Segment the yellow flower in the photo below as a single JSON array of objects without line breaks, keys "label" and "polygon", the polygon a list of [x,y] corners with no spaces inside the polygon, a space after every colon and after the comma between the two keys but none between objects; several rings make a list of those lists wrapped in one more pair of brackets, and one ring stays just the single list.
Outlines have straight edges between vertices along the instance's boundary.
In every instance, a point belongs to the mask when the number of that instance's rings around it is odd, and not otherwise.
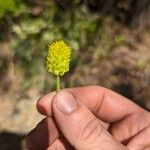
[{"label": "yellow flower", "polygon": [[48,51],[47,58],[46,66],[48,71],[49,72],[55,75],[60,76],[64,75],[65,72],[69,71],[69,66],[71,51],[70,47],[63,41],[62,40],[60,41],[56,41],[49,45]]}]

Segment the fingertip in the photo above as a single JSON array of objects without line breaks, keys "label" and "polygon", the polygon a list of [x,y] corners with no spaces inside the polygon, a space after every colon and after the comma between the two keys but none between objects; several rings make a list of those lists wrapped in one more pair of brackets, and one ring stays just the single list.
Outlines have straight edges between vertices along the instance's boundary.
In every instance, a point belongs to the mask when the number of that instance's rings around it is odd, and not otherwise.
[{"label": "fingertip", "polygon": [[40,98],[39,99],[37,102],[36,107],[39,113],[41,113],[43,115],[51,116],[52,112],[51,107],[51,103],[53,99],[56,94],[56,92],[52,92],[50,93],[49,93],[44,96]]}]

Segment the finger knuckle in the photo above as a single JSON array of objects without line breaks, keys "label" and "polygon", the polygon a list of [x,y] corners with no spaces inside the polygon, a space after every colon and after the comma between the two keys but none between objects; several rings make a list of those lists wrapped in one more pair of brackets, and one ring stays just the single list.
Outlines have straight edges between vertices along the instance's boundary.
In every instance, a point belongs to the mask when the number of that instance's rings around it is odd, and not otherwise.
[{"label": "finger knuckle", "polygon": [[89,142],[94,140],[100,138],[101,135],[103,131],[103,129],[100,123],[95,116],[94,118],[90,119],[83,128],[80,132],[79,136],[80,136],[83,141],[87,141]]}]

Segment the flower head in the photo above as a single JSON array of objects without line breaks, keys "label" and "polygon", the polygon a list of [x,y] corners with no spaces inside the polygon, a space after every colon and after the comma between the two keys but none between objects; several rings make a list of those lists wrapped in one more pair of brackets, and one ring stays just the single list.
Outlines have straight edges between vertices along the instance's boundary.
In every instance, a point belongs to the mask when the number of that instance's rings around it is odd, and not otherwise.
[{"label": "flower head", "polygon": [[60,76],[64,75],[65,72],[69,71],[69,66],[71,51],[70,47],[63,41],[62,40],[60,41],[56,41],[49,45],[48,51],[47,58],[46,66],[48,71],[49,72],[53,74],[59,76],[60,74]]}]

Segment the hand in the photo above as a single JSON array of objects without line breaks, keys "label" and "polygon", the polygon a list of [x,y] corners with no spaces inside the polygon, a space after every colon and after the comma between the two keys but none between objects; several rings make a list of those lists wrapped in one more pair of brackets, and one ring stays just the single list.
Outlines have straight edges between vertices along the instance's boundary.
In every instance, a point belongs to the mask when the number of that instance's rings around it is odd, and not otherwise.
[{"label": "hand", "polygon": [[140,107],[127,99],[123,97],[112,91],[102,87],[96,86],[89,86],[87,87],[83,87],[68,89],[62,91],[57,94],[54,92],[46,95],[39,100],[37,104],[37,108],[40,113],[47,116],[26,136],[26,141],[27,145],[30,150],[54,150],[52,149],[61,150],[69,150],[73,149],[84,150],[124,150],[128,149],[133,150],[150,150],[150,113]]}]

